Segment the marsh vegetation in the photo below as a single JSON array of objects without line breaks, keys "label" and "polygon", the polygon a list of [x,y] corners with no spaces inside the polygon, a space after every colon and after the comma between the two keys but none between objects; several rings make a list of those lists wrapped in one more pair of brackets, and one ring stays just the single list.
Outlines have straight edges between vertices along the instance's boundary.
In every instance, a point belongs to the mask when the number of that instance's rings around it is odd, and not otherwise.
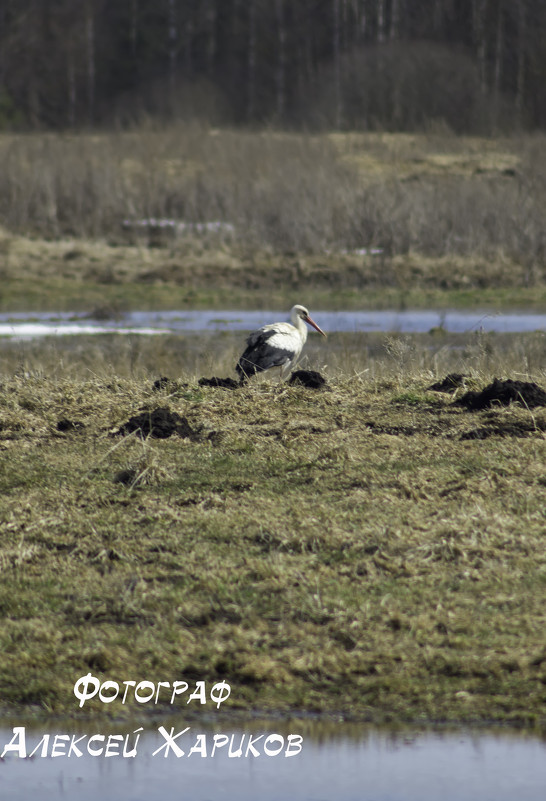
[{"label": "marsh vegetation", "polygon": [[[277,306],[290,308],[297,292],[308,306],[325,306],[476,305],[481,297],[487,306],[545,306],[544,285],[546,238],[543,216],[546,168],[546,141],[542,135],[492,140],[436,134],[338,134],[313,136],[270,132],[221,131],[189,126],[158,130],[152,127],[114,134],[1,136],[0,141],[0,211],[4,226],[0,236],[1,303],[3,310],[91,310],[100,305],[105,312],[133,308]],[[185,224],[179,232],[160,221]],[[223,225],[210,228],[195,227],[212,221]]]}]

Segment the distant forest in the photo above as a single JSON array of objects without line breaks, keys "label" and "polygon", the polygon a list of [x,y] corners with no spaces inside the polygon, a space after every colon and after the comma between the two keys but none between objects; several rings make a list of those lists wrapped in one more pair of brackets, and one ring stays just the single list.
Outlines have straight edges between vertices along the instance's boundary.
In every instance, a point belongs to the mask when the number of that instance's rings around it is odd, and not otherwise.
[{"label": "distant forest", "polygon": [[167,120],[198,120],[216,125],[272,125],[305,129],[420,130],[439,126],[460,133],[493,133],[546,128],[546,0],[0,0],[0,130],[67,129],[132,125],[144,118]]}]

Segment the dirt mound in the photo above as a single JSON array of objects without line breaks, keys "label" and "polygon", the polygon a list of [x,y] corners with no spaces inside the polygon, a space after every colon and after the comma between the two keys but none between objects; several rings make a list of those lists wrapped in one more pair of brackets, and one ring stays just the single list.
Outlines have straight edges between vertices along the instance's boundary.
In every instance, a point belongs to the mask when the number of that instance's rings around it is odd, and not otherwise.
[{"label": "dirt mound", "polygon": [[139,437],[168,438],[174,434],[194,440],[199,439],[199,432],[193,429],[186,418],[181,416],[165,407],[161,407],[153,410],[145,410],[132,417],[114,433],[125,436],[136,431]]},{"label": "dirt mound", "polygon": [[288,382],[290,385],[299,384],[309,388],[320,389],[326,386],[326,380],[319,372],[310,370],[297,370],[292,373]]},{"label": "dirt mound", "polygon": [[482,391],[470,391],[456,401],[453,405],[462,406],[470,410],[478,410],[497,405],[507,406],[517,401],[523,406],[529,408],[540,406],[546,406],[546,392],[535,383],[508,379],[506,380],[496,379]]},{"label": "dirt mound", "polygon": [[214,376],[210,378],[201,377],[197,383],[201,386],[206,386],[231,389],[236,389],[240,387],[240,383],[234,379],[229,377],[227,378],[222,378]]},{"label": "dirt mound", "polygon": [[450,373],[443,379],[429,386],[428,389],[438,392],[450,393],[454,393],[456,389],[464,385],[466,374]]}]

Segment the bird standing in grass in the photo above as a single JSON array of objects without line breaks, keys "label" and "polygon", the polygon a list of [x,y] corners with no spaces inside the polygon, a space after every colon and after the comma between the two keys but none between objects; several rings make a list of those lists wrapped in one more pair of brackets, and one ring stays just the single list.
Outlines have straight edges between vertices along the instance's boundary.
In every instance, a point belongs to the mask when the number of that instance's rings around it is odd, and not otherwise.
[{"label": "bird standing in grass", "polygon": [[274,367],[279,367],[281,371],[280,375],[281,380],[297,362],[307,338],[308,332],[306,322],[325,337],[324,332],[311,318],[307,309],[300,305],[295,305],[291,311],[291,323],[282,322],[266,325],[251,334],[247,340],[247,346],[235,367],[242,384],[249,377]]}]

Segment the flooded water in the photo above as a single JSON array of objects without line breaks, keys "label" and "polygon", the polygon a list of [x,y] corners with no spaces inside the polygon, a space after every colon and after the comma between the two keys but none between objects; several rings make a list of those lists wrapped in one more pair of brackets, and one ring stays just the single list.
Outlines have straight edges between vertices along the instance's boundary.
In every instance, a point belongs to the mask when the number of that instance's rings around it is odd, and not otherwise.
[{"label": "flooded water", "polygon": [[[219,311],[190,311],[140,312],[126,313],[112,320],[94,320],[83,314],[0,314],[0,336],[15,339],[28,339],[49,336],[114,333],[125,334],[140,334],[185,333],[205,331],[250,331],[268,323],[287,319],[287,312],[247,311],[241,312]],[[507,333],[546,331],[546,314],[531,314],[515,313],[495,314],[479,312],[437,311],[361,311],[331,312],[316,310],[312,315],[326,332],[380,332],[425,333],[438,327],[450,333],[468,333],[476,331]]]},{"label": "flooded water", "polygon": [[[106,758],[104,741],[90,741],[91,735],[101,731],[98,727],[76,744],[84,753],[67,755],[67,741],[54,753],[52,729],[26,731],[26,753],[39,746],[31,760],[8,751],[0,765],[0,797],[12,801],[59,801],[69,799],[76,801],[156,801],[297,801],[542,801],[546,795],[546,743],[536,739],[508,733],[436,732],[392,733],[344,724],[313,728],[271,723],[245,731],[222,729],[208,730],[193,723],[185,734],[176,737],[188,724],[173,727],[170,721],[164,728],[174,738],[181,754],[177,756],[172,748],[166,754],[168,741],[157,725],[143,732],[134,757],[123,757],[121,744],[116,755]],[[286,756],[289,731],[301,737],[301,750],[292,742],[293,756]],[[234,738],[213,752],[215,731]],[[12,729],[0,730],[1,748],[13,741]],[[42,757],[40,741],[47,730],[51,738]],[[129,753],[134,745],[133,727],[127,727],[128,744]],[[244,753],[251,735],[257,755]],[[242,741],[241,756],[229,756],[229,747],[236,753]],[[85,742],[96,755],[88,754]],[[57,733],[68,732],[57,727]]]}]

